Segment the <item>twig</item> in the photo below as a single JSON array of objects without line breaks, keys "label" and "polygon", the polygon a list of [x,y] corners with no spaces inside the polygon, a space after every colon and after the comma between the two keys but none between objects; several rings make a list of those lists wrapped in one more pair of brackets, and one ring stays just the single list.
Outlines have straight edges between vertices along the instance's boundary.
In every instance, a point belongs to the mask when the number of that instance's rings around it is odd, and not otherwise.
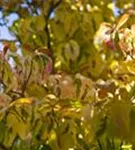
[{"label": "twig", "polygon": [[[44,29],[45,32],[47,36],[47,48],[49,49],[53,63],[52,64],[54,65],[54,61],[53,54],[51,47],[51,40],[49,28],[49,20],[51,16],[51,15],[54,11],[60,4],[62,1],[63,0],[59,0],[58,2],[54,4],[54,1],[52,1],[52,4],[46,16],[45,14],[44,17],[46,21],[46,25]],[[53,67],[52,71],[53,69],[54,71],[54,66]]]},{"label": "twig", "polygon": [[4,41],[11,42],[18,42],[18,40],[16,39],[10,39],[12,40],[8,39],[0,39],[0,42],[6,42]]},{"label": "twig", "polygon": [[48,22],[51,15],[54,11],[59,5],[62,1],[63,0],[60,0],[54,5],[53,6],[54,0],[51,7],[50,8],[46,17],[46,24],[45,29],[47,36],[48,42],[47,40],[47,45],[48,49],[52,50],[50,49],[51,47],[51,40],[49,31]]}]

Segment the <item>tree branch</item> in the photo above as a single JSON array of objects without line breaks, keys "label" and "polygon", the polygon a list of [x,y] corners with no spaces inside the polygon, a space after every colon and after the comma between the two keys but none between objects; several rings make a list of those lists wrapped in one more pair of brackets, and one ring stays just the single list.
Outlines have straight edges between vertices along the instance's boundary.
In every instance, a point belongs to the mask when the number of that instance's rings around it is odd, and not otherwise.
[{"label": "tree branch", "polygon": [[10,39],[12,40],[8,39],[0,39],[0,42],[6,42],[4,41],[11,42],[18,42],[18,40],[16,39]]},{"label": "tree branch", "polygon": [[50,38],[51,40],[50,36],[49,29],[48,25],[49,21],[51,15],[57,7],[58,7],[62,0],[59,0],[54,6],[53,2],[54,4],[54,1],[52,1],[52,4],[49,10],[47,15],[45,16],[46,22],[45,31],[47,35],[47,39],[48,43],[47,41],[47,46],[50,50],[51,47],[51,45],[50,42],[51,44]]},{"label": "tree branch", "polygon": [[47,15],[44,16],[46,21],[46,25],[44,29],[45,32],[47,36],[47,47],[50,52],[50,56],[52,60],[52,66],[53,64],[52,69],[54,72],[54,59],[53,52],[51,48],[51,40],[49,28],[49,20],[51,16],[51,15],[54,11],[60,4],[62,1],[63,0],[59,0],[58,2],[54,4],[54,1],[52,1],[52,4],[47,14]]},{"label": "tree branch", "polygon": [[58,2],[54,4],[54,1],[52,1],[52,4],[49,10],[47,15],[45,16],[46,22],[45,31],[47,35],[47,46],[50,51],[51,45],[51,41],[49,29],[48,25],[49,21],[51,15],[54,11],[60,4],[62,1],[63,0],[59,0]]}]

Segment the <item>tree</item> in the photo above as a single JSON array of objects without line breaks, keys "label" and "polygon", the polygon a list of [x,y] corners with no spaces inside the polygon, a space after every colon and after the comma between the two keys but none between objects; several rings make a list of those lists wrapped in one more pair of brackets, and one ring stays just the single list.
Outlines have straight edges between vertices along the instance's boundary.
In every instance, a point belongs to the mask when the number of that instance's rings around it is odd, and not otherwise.
[{"label": "tree", "polygon": [[[110,0],[19,0],[1,0],[0,3],[2,15],[2,25],[6,25],[11,33],[15,38],[15,40],[10,40],[2,39],[3,47],[0,57],[0,149],[7,150],[87,150],[92,150],[96,149],[103,150],[134,149],[135,145],[135,110],[134,105],[135,81],[135,61],[134,57],[135,41],[134,34],[135,36],[134,0],[128,0],[123,1],[119,0],[114,1]],[[17,19],[9,26],[7,18],[12,14],[17,15]]]}]

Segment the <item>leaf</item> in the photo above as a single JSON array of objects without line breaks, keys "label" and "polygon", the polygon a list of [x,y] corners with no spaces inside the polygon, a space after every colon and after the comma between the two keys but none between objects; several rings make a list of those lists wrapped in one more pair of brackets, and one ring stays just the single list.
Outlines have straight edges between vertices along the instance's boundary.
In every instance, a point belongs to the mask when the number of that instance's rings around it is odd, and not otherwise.
[{"label": "leaf", "polygon": [[94,39],[94,43],[97,49],[101,49],[101,47],[103,44],[103,42],[106,42],[111,41],[110,36],[111,31],[112,29],[112,25],[109,23],[103,22],[105,23],[100,24],[100,26],[98,30],[95,35]]},{"label": "leaf", "polygon": [[79,58],[80,52],[80,48],[77,42],[72,40],[70,42],[65,44],[63,55],[64,53],[66,60],[70,61],[70,60],[74,61],[77,60],[78,56]]},{"label": "leaf", "polygon": [[134,142],[135,136],[135,131],[134,133],[135,129],[135,110],[134,106],[133,106],[130,113],[130,138],[132,141],[133,142]]},{"label": "leaf", "polygon": [[27,137],[29,128],[28,129],[28,124],[22,121],[20,117],[20,119],[16,116],[18,115],[9,114],[7,117],[7,124],[11,129],[12,127],[12,130],[14,134],[18,134],[19,135],[21,139],[25,139]]},{"label": "leaf", "polygon": [[46,66],[45,70],[45,74],[49,75],[53,70],[53,65],[51,61],[47,63]]},{"label": "leaf", "polygon": [[[69,131],[68,127],[69,128],[67,124],[66,127],[64,122],[62,125],[61,123],[61,128],[58,128],[56,132],[57,138],[57,143],[58,147],[62,149],[63,150],[65,150],[69,148],[73,147],[74,143],[73,135],[71,131],[70,133]],[[63,132],[63,128],[65,128],[64,130]],[[67,142],[62,142],[65,141]]]},{"label": "leaf", "polygon": [[[100,11],[95,11],[92,15],[93,20],[95,24],[94,29],[95,29],[95,33],[98,28],[99,28],[100,24],[104,21],[103,19],[103,15],[101,11],[99,10]],[[96,19],[97,17],[98,19],[99,20]]]},{"label": "leaf", "polygon": [[3,50],[3,52],[4,56],[5,56],[10,46],[8,42],[3,42],[3,47],[4,45]]},{"label": "leaf", "polygon": [[71,12],[68,12],[67,15],[65,15],[64,26],[64,30],[67,36],[72,37],[79,27],[78,25],[81,19],[81,18],[78,14],[78,12],[77,14],[74,10],[73,12],[69,13]]},{"label": "leaf", "polygon": [[120,138],[124,139],[128,138],[130,129],[129,122],[130,124],[130,114],[131,106],[124,102],[119,100],[115,100],[114,102],[110,104],[109,114],[110,116],[110,123],[108,127],[109,129],[110,127],[109,132],[110,135],[115,137],[116,136]]},{"label": "leaf", "polygon": [[8,131],[8,129],[6,125],[3,121],[0,121],[0,128],[1,132],[0,137],[0,141],[3,141],[5,137],[5,135]]},{"label": "leaf", "polygon": [[10,147],[13,143],[15,139],[16,135],[16,133],[12,133],[14,132],[10,129],[7,129],[5,136],[4,142],[7,147]]},{"label": "leaf", "polygon": [[16,52],[17,50],[17,48],[15,42],[11,42],[10,41],[9,46],[11,52]]},{"label": "leaf", "polygon": [[131,27],[131,31],[134,36],[135,36],[135,25],[134,23]]},{"label": "leaf", "polygon": [[32,18],[32,24],[33,28],[37,30],[38,31],[43,31],[46,24],[45,19],[43,15],[39,15],[41,16],[36,16]]},{"label": "leaf", "polygon": [[64,77],[63,78],[60,83],[60,97],[63,99],[73,98],[76,97],[76,88],[75,90],[73,79],[69,76],[68,75]]},{"label": "leaf", "polygon": [[31,97],[43,98],[46,94],[46,91],[44,87],[40,85],[33,83],[29,85],[26,90],[27,94]]},{"label": "leaf", "polygon": [[105,67],[105,63],[100,54],[98,52],[94,54],[96,56],[89,56],[89,63],[87,64],[89,69],[88,71],[92,77],[97,78],[101,75]]},{"label": "leaf", "polygon": [[[105,113],[105,112],[101,110],[101,106],[99,107],[95,107],[93,108],[89,106],[88,105],[86,109],[85,107],[85,111],[84,113],[86,114],[84,114],[86,118],[86,119],[90,119],[88,121],[90,124],[92,128],[94,134],[98,137],[102,136],[105,132],[106,130],[106,124],[107,118],[104,113]],[[90,109],[90,110],[87,109],[91,108]]]},{"label": "leaf", "polygon": [[20,98],[16,100],[10,104],[10,107],[19,105],[28,104],[26,105],[31,104],[33,103],[33,102],[32,98]]},{"label": "leaf", "polygon": [[116,32],[117,31],[126,23],[130,16],[129,14],[124,14],[120,19],[115,28]]},{"label": "leaf", "polygon": [[107,97],[108,91],[104,89],[100,89],[98,92],[98,97],[102,99],[106,97]]},{"label": "leaf", "polygon": [[56,22],[53,20],[52,19],[50,23],[52,30],[52,32],[55,40],[56,39],[59,43],[59,41],[63,41],[65,39],[66,35],[64,31],[64,25],[63,27],[62,23],[58,22]]}]

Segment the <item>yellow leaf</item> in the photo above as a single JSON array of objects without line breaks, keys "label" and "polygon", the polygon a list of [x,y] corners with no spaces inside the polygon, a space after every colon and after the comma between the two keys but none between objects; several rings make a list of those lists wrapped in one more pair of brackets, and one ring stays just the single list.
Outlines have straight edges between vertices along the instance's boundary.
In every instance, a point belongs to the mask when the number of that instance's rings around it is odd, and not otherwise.
[{"label": "yellow leaf", "polygon": [[125,24],[129,18],[130,15],[128,14],[124,14],[120,19],[117,25],[116,26],[115,30],[119,30],[119,28]]},{"label": "yellow leaf", "polygon": [[32,98],[20,98],[16,100],[10,104],[10,107],[14,105],[23,104],[32,104],[33,101]]},{"label": "yellow leaf", "polygon": [[18,134],[21,139],[25,139],[27,136],[29,131],[29,127],[27,122],[25,123],[20,119],[22,118],[19,118],[16,116],[12,114],[9,114],[7,117],[7,122],[8,126],[12,128],[13,135],[14,134]]},{"label": "yellow leaf", "polygon": [[114,71],[114,70],[118,68],[119,64],[118,62],[119,61],[113,60],[110,65],[110,69]]},{"label": "yellow leaf", "polygon": [[134,23],[131,27],[131,31],[134,36],[135,36],[135,25]]}]

